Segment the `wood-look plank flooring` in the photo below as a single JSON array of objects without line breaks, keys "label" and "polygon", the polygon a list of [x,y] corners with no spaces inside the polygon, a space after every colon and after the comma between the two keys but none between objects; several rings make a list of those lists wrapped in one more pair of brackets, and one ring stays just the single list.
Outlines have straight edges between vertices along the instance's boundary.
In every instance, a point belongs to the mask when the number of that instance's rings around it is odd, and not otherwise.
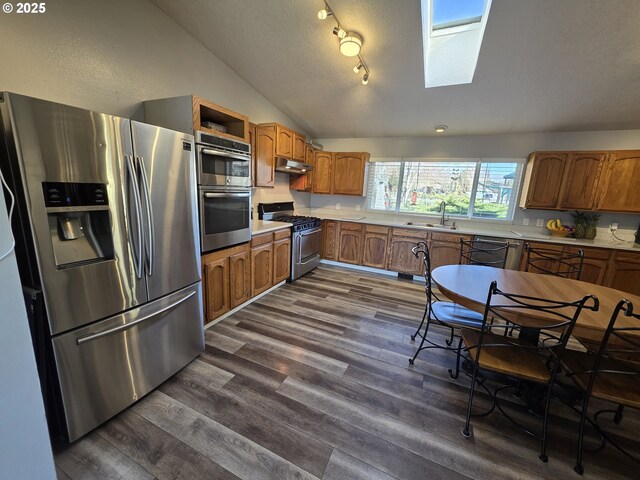
[{"label": "wood-look plank flooring", "polygon": [[[367,479],[506,479],[581,478],[573,472],[578,416],[558,402],[553,403],[549,442],[549,464],[538,461],[539,442],[517,429],[500,413],[473,419],[471,439],[462,436],[469,382],[464,374],[457,380],[450,379],[446,370],[453,365],[453,355],[440,350],[424,350],[413,366],[407,364],[417,345],[409,339],[423,314],[424,294],[422,284],[335,266],[322,265],[308,275],[265,296],[206,331],[206,349],[200,357],[145,398],[72,445],[55,446],[56,469],[59,479]],[[605,478],[610,479],[637,478],[638,466],[609,446],[603,452],[585,455],[585,479]],[[637,435],[640,419],[638,411],[628,411],[616,435],[640,451]],[[505,403],[515,417],[536,427],[540,423],[514,398]],[[477,402],[478,410],[490,404],[481,392]],[[445,340],[448,332],[434,328],[430,334]]]}]

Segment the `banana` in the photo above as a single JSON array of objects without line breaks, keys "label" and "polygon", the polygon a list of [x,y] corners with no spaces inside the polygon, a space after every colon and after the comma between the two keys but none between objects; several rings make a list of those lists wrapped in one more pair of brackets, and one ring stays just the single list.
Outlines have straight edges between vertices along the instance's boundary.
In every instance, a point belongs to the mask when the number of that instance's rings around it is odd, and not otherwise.
[{"label": "banana", "polygon": [[547,229],[552,230],[554,230],[555,220],[549,220],[546,225]]},{"label": "banana", "polygon": [[563,230],[562,220],[558,219],[556,221],[556,230]]}]

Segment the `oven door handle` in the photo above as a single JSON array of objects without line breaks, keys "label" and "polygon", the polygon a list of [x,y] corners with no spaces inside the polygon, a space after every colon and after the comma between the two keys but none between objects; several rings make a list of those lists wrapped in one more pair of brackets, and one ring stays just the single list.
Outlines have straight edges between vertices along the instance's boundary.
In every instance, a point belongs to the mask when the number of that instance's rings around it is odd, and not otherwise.
[{"label": "oven door handle", "polygon": [[216,193],[207,192],[203,194],[205,198],[212,198],[233,197],[246,197],[246,198],[250,197],[250,192],[244,193],[220,193],[216,192]]},{"label": "oven door handle", "polygon": [[300,232],[296,232],[296,236],[298,244],[298,259],[300,263],[300,264],[304,264],[302,261],[302,237],[304,237],[317,233],[321,232],[321,227],[319,227],[306,232],[307,231]]},{"label": "oven door handle", "polygon": [[308,231],[299,232],[299,236],[302,237],[310,235],[316,233],[321,232],[321,227],[317,227],[319,228],[316,228],[307,232]]},{"label": "oven door handle", "polygon": [[224,157],[231,159],[242,161],[249,161],[251,157],[247,158],[238,154],[233,154],[218,150],[211,149],[207,148],[201,148],[200,152],[203,154]]}]

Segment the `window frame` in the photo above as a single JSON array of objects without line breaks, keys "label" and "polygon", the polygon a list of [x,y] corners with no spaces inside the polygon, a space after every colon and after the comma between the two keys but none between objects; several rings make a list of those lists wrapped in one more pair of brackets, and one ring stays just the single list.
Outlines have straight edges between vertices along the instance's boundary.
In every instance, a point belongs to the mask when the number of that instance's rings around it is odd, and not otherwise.
[{"label": "window frame", "polygon": [[[371,198],[368,196],[365,206],[365,210],[375,213],[428,217],[439,217],[431,213],[425,213],[401,211],[401,201],[404,183],[405,164],[413,162],[432,163],[475,163],[474,177],[470,194],[469,209],[466,215],[447,213],[449,217],[462,220],[487,222],[512,223],[514,218],[522,183],[527,158],[404,158],[375,158],[370,160],[371,164],[381,163],[400,163],[400,169],[394,210],[372,208],[370,204]],[[513,163],[517,165],[512,187],[512,196],[506,218],[489,218],[474,216],[476,197],[482,165],[488,163]],[[368,175],[375,175],[371,171]]]}]

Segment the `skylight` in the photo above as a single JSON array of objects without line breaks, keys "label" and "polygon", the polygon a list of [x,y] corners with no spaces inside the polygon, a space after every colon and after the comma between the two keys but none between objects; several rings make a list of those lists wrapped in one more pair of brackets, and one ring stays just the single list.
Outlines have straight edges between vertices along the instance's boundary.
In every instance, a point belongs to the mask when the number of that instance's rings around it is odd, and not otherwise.
[{"label": "skylight", "polygon": [[421,0],[425,75],[425,88],[471,83],[473,79],[491,4],[491,0]]}]

